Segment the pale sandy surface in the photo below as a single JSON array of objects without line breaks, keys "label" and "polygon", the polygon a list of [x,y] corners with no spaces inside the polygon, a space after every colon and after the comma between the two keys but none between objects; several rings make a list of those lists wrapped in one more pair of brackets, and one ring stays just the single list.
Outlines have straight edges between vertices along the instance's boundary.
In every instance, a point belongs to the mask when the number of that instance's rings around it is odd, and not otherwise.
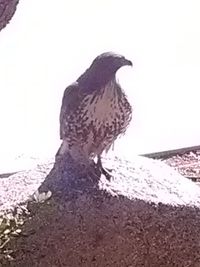
[{"label": "pale sandy surface", "polygon": [[[144,200],[148,202],[161,203],[175,205],[189,205],[200,206],[200,192],[199,188],[196,184],[182,176],[180,174],[164,163],[160,161],[137,156],[132,158],[132,161],[123,160],[116,157],[105,160],[104,165],[109,167],[114,168],[113,175],[114,178],[109,186],[112,194],[120,194],[122,191],[127,197],[132,196],[136,198]],[[6,178],[0,178],[0,213],[1,213],[7,210],[11,210],[19,204],[26,201],[37,189],[43,181],[53,166],[53,161],[51,160],[38,164],[32,169],[19,172]],[[106,183],[100,183],[100,187],[106,189]],[[126,188],[122,188],[124,184],[126,185]],[[123,184],[123,179],[127,180]]]},{"label": "pale sandy surface", "polygon": [[4,178],[0,178],[0,214],[4,213],[4,211],[7,211],[12,210],[21,203],[22,203],[26,202],[29,198],[37,189],[41,184],[53,166],[53,164],[52,160],[48,160],[48,161],[41,163],[43,162],[37,163],[39,162],[32,163],[32,170],[31,168],[23,171],[20,171],[14,174]]}]

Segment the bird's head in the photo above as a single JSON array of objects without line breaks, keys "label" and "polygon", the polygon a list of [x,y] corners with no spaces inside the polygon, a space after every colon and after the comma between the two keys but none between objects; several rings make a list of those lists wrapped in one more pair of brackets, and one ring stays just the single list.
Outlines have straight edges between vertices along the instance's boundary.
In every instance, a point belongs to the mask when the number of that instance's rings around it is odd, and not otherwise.
[{"label": "bird's head", "polygon": [[96,57],[92,63],[90,67],[92,69],[100,73],[102,73],[113,76],[117,71],[119,69],[124,66],[132,66],[132,62],[124,57],[124,56],[110,52],[106,52]]},{"label": "bird's head", "polygon": [[106,85],[106,83],[113,79],[114,78],[116,73],[121,67],[126,66],[132,66],[132,62],[124,57],[124,56],[110,52],[106,52],[96,57],[89,68],[78,80],[78,81],[82,83],[90,90],[98,89]]}]

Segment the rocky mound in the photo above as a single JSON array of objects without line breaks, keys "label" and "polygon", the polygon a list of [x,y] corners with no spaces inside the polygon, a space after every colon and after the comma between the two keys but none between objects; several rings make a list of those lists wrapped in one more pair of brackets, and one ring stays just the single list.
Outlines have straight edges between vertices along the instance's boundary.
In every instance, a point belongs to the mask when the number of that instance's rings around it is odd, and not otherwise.
[{"label": "rocky mound", "polygon": [[113,168],[113,179],[109,182],[103,177],[99,180],[95,171],[86,175],[68,159],[61,162],[57,162],[39,189],[38,197],[43,192],[51,191],[52,196],[43,203],[29,203],[30,216],[22,228],[22,233],[18,238],[14,238],[8,245],[7,249],[12,250],[13,261],[7,262],[5,266],[67,266],[71,267],[84,266],[137,266],[158,266],[162,267],[183,266],[200,267],[200,229],[199,225],[200,215],[200,191],[198,186],[159,161],[139,157],[135,157],[132,162],[125,161],[118,158],[106,160],[104,164]]}]

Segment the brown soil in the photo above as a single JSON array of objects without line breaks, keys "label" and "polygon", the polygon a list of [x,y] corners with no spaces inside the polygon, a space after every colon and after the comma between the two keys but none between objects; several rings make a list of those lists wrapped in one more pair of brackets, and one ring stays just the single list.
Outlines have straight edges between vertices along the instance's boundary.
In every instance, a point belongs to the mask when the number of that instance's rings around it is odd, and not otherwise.
[{"label": "brown soil", "polygon": [[[40,188],[40,192],[51,190],[53,196],[44,203],[29,203],[30,217],[22,228],[22,234],[17,238],[13,238],[6,248],[12,251],[13,261],[2,261],[2,266],[17,266],[21,267],[34,266],[42,267],[55,266],[77,267],[82,266],[95,266],[138,267],[143,266],[154,267],[170,267],[174,266],[181,267],[195,267],[200,266],[200,229],[199,225],[200,217],[200,208],[188,205],[180,206],[149,203],[145,200],[134,199],[134,195],[130,196],[123,190],[128,186],[134,188],[136,184],[135,180],[130,178],[127,165],[121,166],[115,175],[116,179],[123,173],[123,180],[118,179],[118,186],[113,182],[109,183],[103,179],[99,185],[97,177],[99,174],[95,171],[85,174],[68,161],[68,164],[61,162],[56,164]],[[180,176],[181,183],[187,183],[185,178]],[[141,181],[141,189],[137,192],[144,191],[144,186]],[[154,178],[150,177],[149,183],[155,183]],[[167,184],[169,192],[171,190]]]}]

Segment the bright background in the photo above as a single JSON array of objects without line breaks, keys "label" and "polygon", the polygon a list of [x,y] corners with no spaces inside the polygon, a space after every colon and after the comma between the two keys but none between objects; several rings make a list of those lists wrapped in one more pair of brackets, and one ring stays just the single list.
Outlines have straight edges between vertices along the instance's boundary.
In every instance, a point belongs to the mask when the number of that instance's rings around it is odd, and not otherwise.
[{"label": "bright background", "polygon": [[134,108],[134,117],[126,137],[120,139],[115,148],[117,153],[132,155],[136,153],[144,153],[200,144],[200,127],[199,123],[200,105],[199,93],[200,81],[200,2],[196,0],[170,0],[166,1],[154,0],[128,0],[124,1],[106,0],[97,1],[87,0],[83,1],[79,0],[71,1],[61,0],[57,1],[49,0],[20,0],[17,11],[10,23],[0,34],[0,120],[1,124],[0,141],[0,170],[7,164],[11,165],[11,159],[19,155],[42,157],[53,157],[60,143],[58,119],[62,95],[65,87],[76,79],[89,65],[96,55],[106,51],[114,51],[124,55],[133,61],[135,67],[122,69],[118,73],[118,77]]}]

